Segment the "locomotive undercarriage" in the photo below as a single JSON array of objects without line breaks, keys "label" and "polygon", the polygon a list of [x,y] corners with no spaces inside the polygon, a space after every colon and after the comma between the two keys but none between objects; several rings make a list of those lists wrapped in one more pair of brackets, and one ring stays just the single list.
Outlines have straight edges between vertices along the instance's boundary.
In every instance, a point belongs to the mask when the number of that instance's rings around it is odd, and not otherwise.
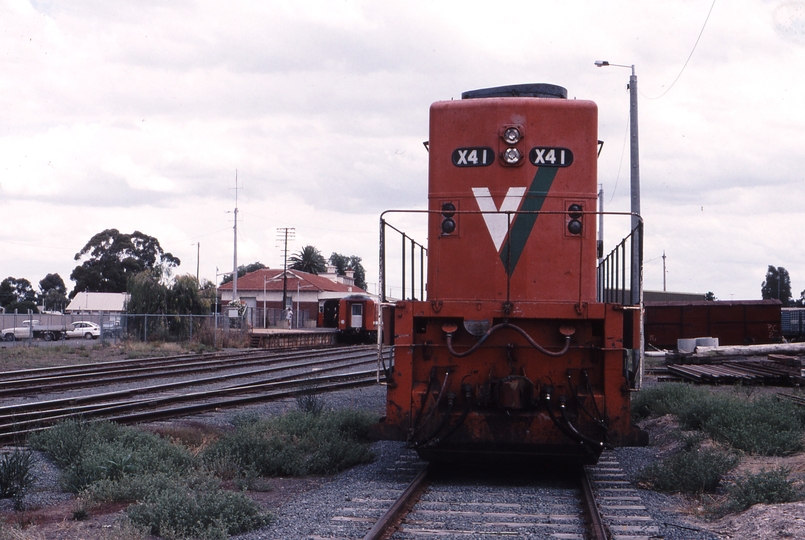
[{"label": "locomotive undercarriage", "polygon": [[[624,371],[624,344],[612,336],[622,336],[623,315],[613,306],[602,304],[519,304],[507,315],[499,302],[399,302],[394,310],[395,361],[390,373],[386,419],[379,425],[383,438],[404,440],[424,458],[432,460],[522,458],[530,461],[539,456],[594,464],[604,447],[643,444],[644,434],[631,426],[629,415],[629,386]],[[472,320],[460,315],[472,313]]]}]

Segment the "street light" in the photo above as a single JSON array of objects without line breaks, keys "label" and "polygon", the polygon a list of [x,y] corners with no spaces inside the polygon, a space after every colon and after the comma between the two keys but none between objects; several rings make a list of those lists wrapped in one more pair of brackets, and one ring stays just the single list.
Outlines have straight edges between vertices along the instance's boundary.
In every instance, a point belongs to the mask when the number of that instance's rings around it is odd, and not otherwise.
[{"label": "street light", "polygon": [[608,66],[630,68],[631,72],[628,88],[630,92],[630,150],[631,172],[631,221],[632,231],[631,290],[630,302],[632,306],[638,306],[639,334],[637,341],[633,346],[637,357],[637,364],[636,369],[637,377],[635,388],[639,390],[642,386],[643,374],[643,357],[645,340],[642,299],[642,277],[641,273],[642,253],[642,234],[640,228],[640,186],[639,163],[638,128],[638,88],[634,65],[628,65],[612,64],[607,61],[595,61],[596,67],[603,67]]},{"label": "street light", "polygon": [[638,227],[640,220],[640,185],[639,162],[638,127],[638,88],[634,65],[613,64],[607,61],[595,61],[596,67],[604,67],[608,66],[630,68],[631,72],[628,88],[630,92],[630,150],[631,172],[631,210],[632,215],[631,222],[635,243],[632,251],[631,292],[631,304],[636,305],[640,303],[640,287],[635,286],[640,283],[640,248],[642,241]]}]

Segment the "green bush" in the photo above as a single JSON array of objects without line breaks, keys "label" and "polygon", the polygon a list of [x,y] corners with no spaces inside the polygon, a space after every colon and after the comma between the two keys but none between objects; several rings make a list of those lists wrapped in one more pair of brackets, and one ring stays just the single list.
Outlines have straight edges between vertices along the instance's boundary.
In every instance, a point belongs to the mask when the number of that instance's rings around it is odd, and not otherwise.
[{"label": "green bush", "polygon": [[28,450],[14,449],[12,452],[6,453],[0,459],[0,498],[12,498],[14,501],[14,506],[16,510],[23,510],[23,499],[25,495],[33,485],[35,480],[35,476],[33,472],[33,468],[35,460],[32,452]]},{"label": "green bush", "polygon": [[802,493],[787,479],[789,471],[783,468],[770,471],[762,471],[756,474],[747,474],[737,479],[733,484],[728,487],[728,502],[721,508],[719,513],[741,512],[756,504],[775,504],[791,502],[802,499]]},{"label": "green bush", "polygon": [[67,421],[37,435],[31,439],[31,446],[43,451],[62,468],[62,486],[76,493],[96,482],[103,480],[118,480],[126,476],[160,473],[181,473],[194,467],[194,458],[185,448],[171,444],[155,435],[109,422],[90,423]]},{"label": "green bush", "polygon": [[711,416],[704,421],[702,428],[714,439],[730,444],[733,448],[754,454],[769,456],[785,456],[802,450],[802,431],[803,427],[800,406],[794,403],[780,400],[774,397],[763,397],[752,401],[746,401],[734,398],[712,412]]},{"label": "green bush", "polygon": [[29,445],[33,448],[44,452],[60,467],[65,467],[80,460],[82,453],[97,442],[117,430],[118,426],[109,422],[91,423],[80,420],[67,420],[56,425],[51,428],[32,435],[29,440]]},{"label": "green bush", "polygon": [[637,420],[651,416],[662,416],[668,414],[677,414],[690,403],[702,399],[706,393],[703,389],[680,383],[668,383],[642,390],[634,395],[631,401],[631,409],[633,417]]},{"label": "green bush", "polygon": [[734,454],[713,448],[694,448],[680,451],[659,463],[648,466],[641,473],[641,480],[648,483],[658,490],[666,492],[695,494],[700,493],[714,493],[726,473],[738,464],[738,457]]},{"label": "green bush", "polygon": [[684,430],[701,430],[714,439],[730,445],[736,449],[759,455],[788,455],[802,450],[803,427],[805,427],[805,409],[793,403],[769,396],[751,399],[734,395],[714,394],[705,389],[679,384],[667,384],[641,391],[633,401],[632,412],[635,419],[653,415],[675,414]]},{"label": "green bush", "polygon": [[107,478],[96,481],[82,491],[83,496],[94,502],[113,502],[142,500],[149,494],[165,490],[181,480],[181,476],[164,473],[152,473],[154,474],[125,475],[117,479],[111,479]]},{"label": "green bush", "polygon": [[137,525],[147,527],[151,534],[170,539],[185,538],[224,539],[230,535],[248,531],[269,524],[272,519],[270,515],[261,513],[258,505],[243,495],[221,490],[215,480],[195,477],[190,479],[189,483],[175,482],[147,495],[141,503],[130,506],[127,510],[128,518]]},{"label": "green bush", "polygon": [[371,414],[354,411],[326,411],[316,415],[293,411],[285,415],[264,420],[238,421],[235,433],[222,438],[205,451],[203,457],[205,463],[220,465],[221,461],[232,460],[236,462],[240,470],[248,470],[264,476],[303,476],[313,474],[331,474],[374,458],[365,441],[369,425],[376,419]]}]

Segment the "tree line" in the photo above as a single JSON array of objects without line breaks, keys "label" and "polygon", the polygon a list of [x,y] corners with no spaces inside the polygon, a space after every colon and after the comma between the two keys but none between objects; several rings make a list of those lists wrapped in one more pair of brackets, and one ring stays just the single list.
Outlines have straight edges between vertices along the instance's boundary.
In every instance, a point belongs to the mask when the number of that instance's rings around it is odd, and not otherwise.
[{"label": "tree line", "polygon": [[[158,313],[201,314],[209,313],[217,295],[215,283],[202,279],[200,284],[192,275],[172,276],[172,270],[181,263],[180,259],[163,250],[157,239],[138,231],[128,234],[122,233],[116,229],[106,229],[92,237],[73,259],[82,262],[71,271],[70,277],[76,284],[68,296],[64,279],[57,273],[49,274],[39,282],[37,291],[28,279],[9,277],[0,282],[0,306],[8,312],[37,312],[40,305],[47,311],[62,311],[79,292],[129,292],[128,313]],[[306,246],[289,258],[290,268],[314,274],[325,272],[328,260],[314,246]],[[361,288],[366,289],[365,272],[359,256],[347,256],[333,252],[329,259],[339,275],[346,275],[347,270],[353,270],[355,284]],[[238,277],[266,267],[259,262],[238,266]],[[221,282],[221,286],[232,280],[232,275],[228,273]]]},{"label": "tree line", "polygon": [[761,286],[761,291],[762,299],[776,299],[780,300],[783,306],[798,307],[805,307],[805,290],[801,291],[799,298],[793,299],[792,290],[789,272],[783,267],[776,267],[769,264],[765,278]]}]

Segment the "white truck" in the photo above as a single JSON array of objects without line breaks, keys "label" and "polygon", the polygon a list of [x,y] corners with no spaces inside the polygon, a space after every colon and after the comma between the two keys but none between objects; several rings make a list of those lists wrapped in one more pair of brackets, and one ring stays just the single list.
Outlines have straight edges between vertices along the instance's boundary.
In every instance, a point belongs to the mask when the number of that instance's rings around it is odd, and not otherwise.
[{"label": "white truck", "polygon": [[67,328],[63,325],[41,325],[39,320],[24,320],[20,326],[0,330],[0,335],[4,341],[8,341],[21,340],[30,338],[41,338],[47,341],[64,338]]}]

